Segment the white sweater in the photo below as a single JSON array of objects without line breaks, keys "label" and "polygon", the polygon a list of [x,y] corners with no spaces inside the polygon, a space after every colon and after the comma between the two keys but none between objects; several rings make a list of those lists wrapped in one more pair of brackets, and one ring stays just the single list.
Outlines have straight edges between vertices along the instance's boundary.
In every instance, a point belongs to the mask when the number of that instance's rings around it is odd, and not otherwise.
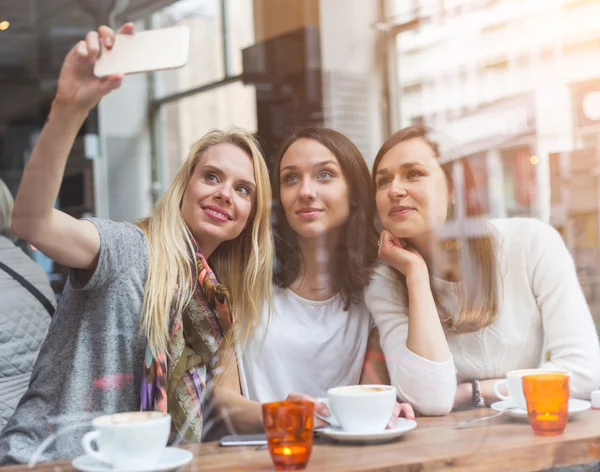
[{"label": "white sweater", "polygon": [[[452,356],[447,362],[439,363],[425,359],[411,352],[406,346],[409,319],[406,298],[396,290],[394,274],[389,266],[379,265],[366,294],[366,302],[380,331],[381,342],[392,381],[402,398],[412,404],[420,413],[428,415],[443,415],[451,411],[455,398],[457,381],[503,378],[508,371],[536,367],[571,371],[571,397],[590,399],[590,392],[600,387],[600,349],[595,327],[577,277],[573,260],[560,236],[551,226],[534,219],[514,218],[489,221],[496,229],[503,295],[497,320],[489,327],[467,334],[448,334],[447,339]],[[440,292],[445,306],[456,306],[457,284],[435,278],[433,283]],[[549,351],[549,361],[545,360],[545,353]]]}]

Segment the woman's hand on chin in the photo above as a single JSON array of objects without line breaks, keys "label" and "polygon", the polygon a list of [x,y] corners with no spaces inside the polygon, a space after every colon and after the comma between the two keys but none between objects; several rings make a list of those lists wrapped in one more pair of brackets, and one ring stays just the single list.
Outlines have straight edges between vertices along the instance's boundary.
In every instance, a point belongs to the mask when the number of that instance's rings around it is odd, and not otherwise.
[{"label": "woman's hand on chin", "polygon": [[405,241],[395,237],[388,230],[383,230],[380,236],[378,255],[379,258],[402,273],[407,279],[415,276],[426,275],[428,274],[427,266],[422,256],[411,246]]}]

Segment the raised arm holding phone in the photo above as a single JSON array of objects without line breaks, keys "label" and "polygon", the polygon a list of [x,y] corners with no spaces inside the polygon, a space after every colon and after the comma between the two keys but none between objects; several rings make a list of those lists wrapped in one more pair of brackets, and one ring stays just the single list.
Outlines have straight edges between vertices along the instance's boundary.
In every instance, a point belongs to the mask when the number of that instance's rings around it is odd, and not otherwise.
[{"label": "raised arm holding phone", "polygon": [[[16,200],[13,217],[13,229],[16,234],[33,243],[44,253],[61,264],[73,268],[94,270],[100,245],[98,232],[90,221],[78,220],[54,208],[62,180],[68,156],[79,130],[90,112],[106,94],[120,87],[123,79],[122,73],[102,78],[94,77],[93,70],[95,61],[100,51],[100,42],[110,49],[114,41],[115,34],[109,27],[100,27],[98,32],[91,32],[68,53],[60,73],[57,93],[51,107],[50,115],[25,169]],[[123,26],[119,32],[132,35],[134,28],[130,23]]]}]

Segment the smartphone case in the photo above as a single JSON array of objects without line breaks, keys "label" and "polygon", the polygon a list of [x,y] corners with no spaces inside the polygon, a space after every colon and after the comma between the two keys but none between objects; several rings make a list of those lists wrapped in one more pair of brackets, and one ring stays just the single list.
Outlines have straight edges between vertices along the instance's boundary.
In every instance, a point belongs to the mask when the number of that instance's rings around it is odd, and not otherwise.
[{"label": "smartphone case", "polygon": [[114,74],[131,74],[172,69],[184,66],[187,62],[189,51],[190,32],[188,27],[183,25],[173,27],[144,31],[132,35],[122,34],[116,34],[114,46],[110,50],[103,46],[99,57],[94,66],[94,75],[98,77],[105,77]]}]

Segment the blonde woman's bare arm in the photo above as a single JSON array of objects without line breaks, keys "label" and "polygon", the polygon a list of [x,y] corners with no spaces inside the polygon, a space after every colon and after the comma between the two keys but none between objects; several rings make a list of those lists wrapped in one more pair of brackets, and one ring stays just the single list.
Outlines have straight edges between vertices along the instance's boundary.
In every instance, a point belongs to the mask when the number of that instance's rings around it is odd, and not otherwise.
[{"label": "blonde woman's bare arm", "polygon": [[262,408],[259,402],[249,400],[242,395],[235,353],[232,349],[228,349],[224,354],[221,365],[225,366],[222,373],[216,377],[213,393],[213,397],[220,416],[227,426],[231,433],[246,434],[261,432],[263,431],[262,416]]},{"label": "blonde woman's bare arm", "polygon": [[52,108],[48,121],[44,127],[39,140],[25,169],[15,202],[12,224],[14,233],[33,244],[46,255],[64,266],[83,269],[93,269],[96,261],[100,245],[99,234],[94,225],[87,221],[81,221],[53,208],[60,188],[68,155],[78,131],[88,113],[76,111],[72,112],[55,104]]},{"label": "blonde woman's bare arm", "polygon": [[[13,230],[15,234],[31,242],[44,253],[61,264],[72,268],[91,269],[95,267],[100,245],[99,235],[94,225],[86,221],[80,221],[53,208],[60,189],[68,156],[78,133],[90,110],[99,102],[102,97],[121,85],[122,75],[100,79],[93,76],[93,66],[99,54],[101,41],[109,48],[114,40],[114,33],[110,28],[101,27],[98,32],[91,32],[70,51],[64,61],[59,78],[57,94],[53,102],[48,120],[26,166],[15,202],[13,217]],[[133,33],[133,25],[129,24],[120,29],[122,33]]]}]

